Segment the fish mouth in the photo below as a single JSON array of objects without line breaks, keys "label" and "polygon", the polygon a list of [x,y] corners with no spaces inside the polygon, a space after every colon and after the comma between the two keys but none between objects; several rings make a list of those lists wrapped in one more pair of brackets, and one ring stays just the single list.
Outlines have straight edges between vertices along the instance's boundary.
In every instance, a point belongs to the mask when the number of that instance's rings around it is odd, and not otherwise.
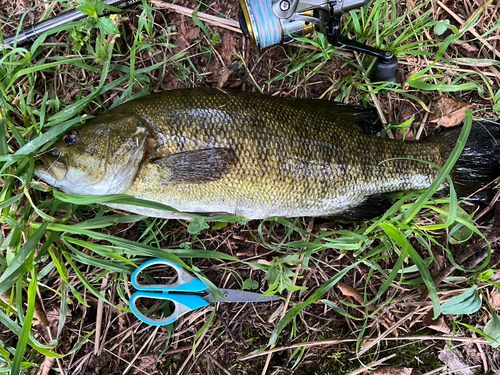
[{"label": "fish mouth", "polygon": [[65,178],[68,170],[65,164],[61,159],[61,156],[54,151],[50,150],[43,154],[38,156],[36,159],[41,161],[43,163],[36,166],[35,171],[36,176],[46,181],[48,184],[54,184],[47,180],[51,180],[60,181]]}]

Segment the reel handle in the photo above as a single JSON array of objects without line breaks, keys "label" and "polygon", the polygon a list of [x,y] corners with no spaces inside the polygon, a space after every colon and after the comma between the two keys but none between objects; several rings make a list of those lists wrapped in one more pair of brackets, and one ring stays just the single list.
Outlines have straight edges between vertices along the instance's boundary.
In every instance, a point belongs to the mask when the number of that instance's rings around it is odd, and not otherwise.
[{"label": "reel handle", "polygon": [[373,56],[377,58],[377,62],[375,68],[375,72],[373,76],[373,82],[379,82],[384,81],[397,83],[396,74],[398,63],[397,58],[389,51],[384,51],[367,45],[350,39],[343,36],[340,31],[340,21],[335,17],[331,17],[325,29],[325,34],[329,43],[334,46],[341,47]]}]

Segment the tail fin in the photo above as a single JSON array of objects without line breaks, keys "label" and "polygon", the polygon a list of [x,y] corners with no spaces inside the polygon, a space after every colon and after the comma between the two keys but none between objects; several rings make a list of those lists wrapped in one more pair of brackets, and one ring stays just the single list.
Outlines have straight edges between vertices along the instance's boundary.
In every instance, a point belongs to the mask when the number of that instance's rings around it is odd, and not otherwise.
[{"label": "tail fin", "polygon": [[[482,201],[490,201],[496,192],[495,184],[491,184],[494,180],[500,178],[500,123],[498,122],[485,120],[480,122],[474,122],[466,145],[459,159],[450,173],[458,197],[465,198],[478,191],[471,199]],[[440,141],[446,144],[455,144],[461,129],[457,128],[442,133],[438,135]]]}]

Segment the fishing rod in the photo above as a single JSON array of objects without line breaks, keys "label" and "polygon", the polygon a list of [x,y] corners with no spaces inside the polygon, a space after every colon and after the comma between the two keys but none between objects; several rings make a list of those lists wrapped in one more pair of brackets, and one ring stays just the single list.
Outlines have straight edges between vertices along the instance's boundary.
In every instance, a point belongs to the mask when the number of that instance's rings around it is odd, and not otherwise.
[{"label": "fishing rod", "polygon": [[[19,34],[9,37],[4,40],[4,45],[13,46],[15,45],[19,47],[28,45],[35,41],[40,35],[57,27],[84,19],[89,17],[86,13],[76,10],[71,10],[33,25],[20,31]],[[141,2],[141,0],[102,0],[106,4],[121,9],[127,8]],[[100,12],[99,17],[106,16],[112,13],[110,10],[106,9],[101,13]]]},{"label": "fishing rod", "polygon": [[[240,10],[238,16],[241,29],[244,35],[251,40],[256,47],[261,49],[275,44],[293,41],[293,36],[309,37],[316,31],[323,32],[330,44],[336,46],[371,55],[377,58],[373,78],[373,82],[396,82],[396,72],[399,62],[392,52],[381,50],[347,38],[341,34],[340,20],[343,14],[367,6],[370,0],[240,0]],[[59,15],[24,29],[17,35],[5,39],[4,44],[11,46],[24,46],[31,43],[43,33],[66,24],[87,18],[87,14],[77,10],[70,10]],[[121,9],[125,9],[138,3],[143,0],[103,0],[105,4]],[[113,12],[106,9],[99,16],[109,15]]]}]

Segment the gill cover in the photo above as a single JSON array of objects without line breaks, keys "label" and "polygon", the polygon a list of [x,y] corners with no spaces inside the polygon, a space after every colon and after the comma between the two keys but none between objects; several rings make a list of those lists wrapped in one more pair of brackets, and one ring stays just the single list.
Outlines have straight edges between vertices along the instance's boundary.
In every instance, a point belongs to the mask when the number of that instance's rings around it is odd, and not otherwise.
[{"label": "gill cover", "polygon": [[74,142],[68,142],[68,134],[64,135],[54,146],[47,155],[42,156],[41,160],[45,164],[36,169],[36,175],[48,183],[70,194],[89,195],[96,195],[126,193],[134,179],[145,152],[146,141],[149,134],[148,127],[143,119],[133,114],[123,113],[119,114],[115,111],[111,111],[103,115],[91,120],[81,128],[72,133],[76,134]]}]

